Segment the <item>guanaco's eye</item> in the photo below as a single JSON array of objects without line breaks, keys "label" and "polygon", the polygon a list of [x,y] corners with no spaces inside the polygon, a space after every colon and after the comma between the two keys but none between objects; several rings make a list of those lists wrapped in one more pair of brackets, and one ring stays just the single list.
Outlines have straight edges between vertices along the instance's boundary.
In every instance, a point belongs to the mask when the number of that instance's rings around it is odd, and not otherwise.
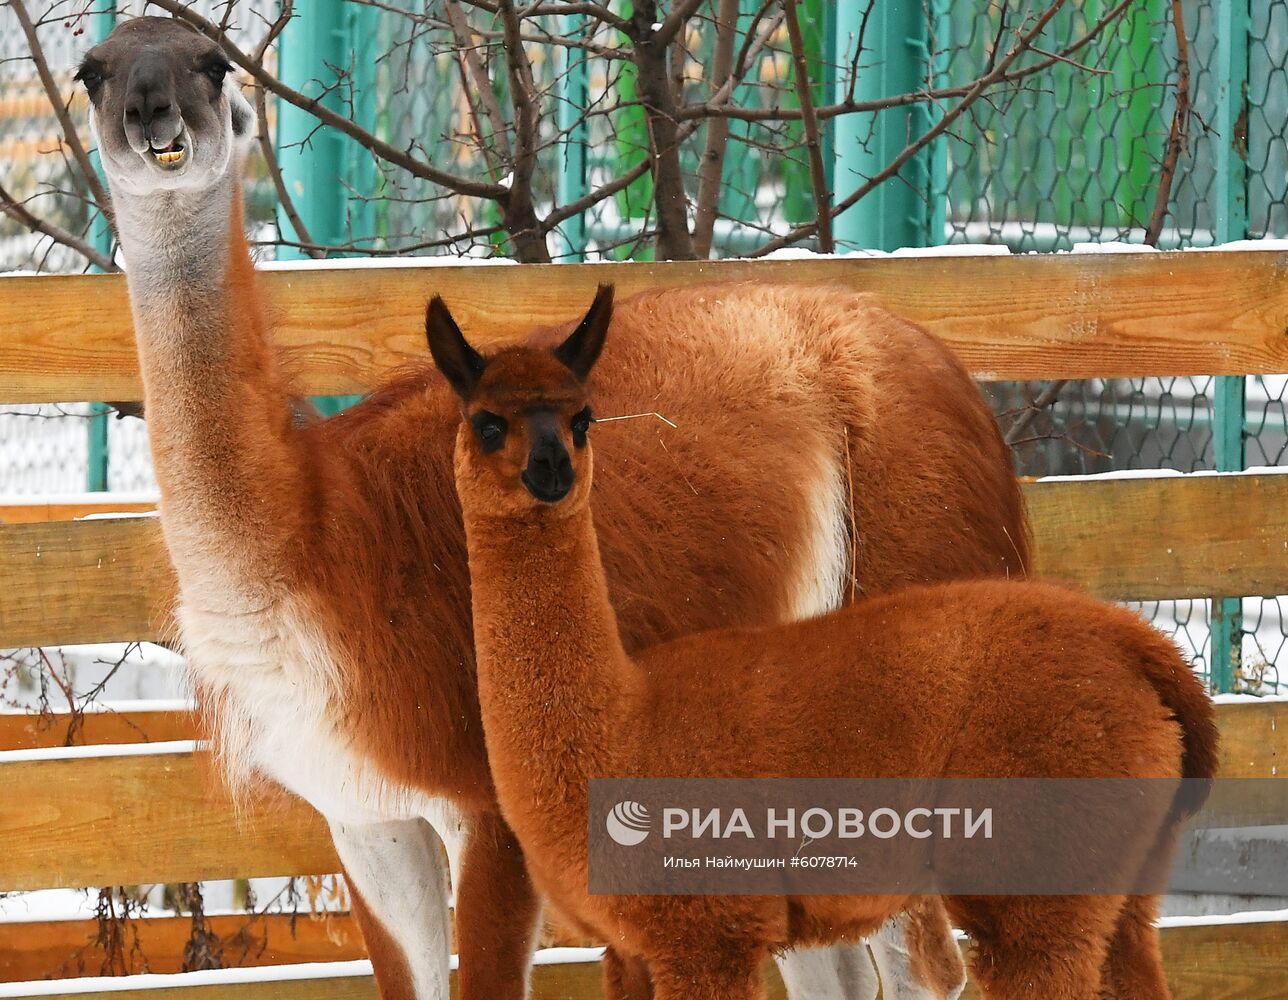
[{"label": "guanaco's eye", "polygon": [[507,423],[504,418],[487,411],[480,411],[471,418],[471,423],[485,453],[497,451],[503,446],[508,428]]},{"label": "guanaco's eye", "polygon": [[73,79],[83,84],[92,99],[104,81],[104,75],[97,65],[91,63],[87,63],[82,65]]},{"label": "guanaco's eye", "polygon": [[218,88],[222,87],[225,78],[232,69],[231,64],[221,55],[216,55],[205,67],[203,71]]},{"label": "guanaco's eye", "polygon": [[595,421],[590,407],[586,407],[573,417],[571,425],[574,445],[579,448],[584,447],[590,426]]}]

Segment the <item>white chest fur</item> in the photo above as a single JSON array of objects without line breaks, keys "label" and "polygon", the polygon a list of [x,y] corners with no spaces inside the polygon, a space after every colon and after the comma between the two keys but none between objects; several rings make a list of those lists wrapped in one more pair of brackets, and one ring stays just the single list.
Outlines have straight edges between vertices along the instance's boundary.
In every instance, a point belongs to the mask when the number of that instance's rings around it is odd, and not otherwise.
[{"label": "white chest fur", "polygon": [[[257,775],[268,778],[309,802],[332,823],[365,824],[416,817],[426,818],[449,840],[455,823],[450,804],[391,781],[356,749],[352,733],[346,731],[340,678],[344,670],[321,628],[307,611],[284,599],[254,608],[245,605],[233,611],[223,599],[216,610],[203,610],[200,602],[186,601],[180,606],[179,617],[193,682],[213,707],[216,749],[226,776],[234,790],[245,787]],[[432,733],[407,734],[408,740],[432,738]]]}]

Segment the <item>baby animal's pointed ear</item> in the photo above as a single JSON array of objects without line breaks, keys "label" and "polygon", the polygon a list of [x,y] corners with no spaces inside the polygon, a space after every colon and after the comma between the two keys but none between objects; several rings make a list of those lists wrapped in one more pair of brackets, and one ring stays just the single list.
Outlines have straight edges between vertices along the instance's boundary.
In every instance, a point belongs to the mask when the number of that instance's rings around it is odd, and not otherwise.
[{"label": "baby animal's pointed ear", "polygon": [[428,303],[425,325],[429,349],[437,367],[462,399],[468,398],[477,384],[486,366],[486,361],[466,340],[441,297],[436,295]]},{"label": "baby animal's pointed ear", "polygon": [[611,322],[613,310],[614,286],[610,284],[599,285],[594,301],[587,314],[575,330],[555,351],[555,356],[581,380],[585,381],[601,353]]}]

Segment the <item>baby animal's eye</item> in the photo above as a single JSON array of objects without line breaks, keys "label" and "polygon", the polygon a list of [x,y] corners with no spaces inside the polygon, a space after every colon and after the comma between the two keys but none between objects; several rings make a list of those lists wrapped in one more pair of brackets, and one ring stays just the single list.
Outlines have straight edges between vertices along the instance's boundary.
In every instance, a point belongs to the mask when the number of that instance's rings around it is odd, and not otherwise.
[{"label": "baby animal's eye", "polygon": [[587,433],[594,418],[590,407],[586,407],[573,417],[571,427],[573,434],[574,445],[579,448],[585,445]]},{"label": "baby animal's eye", "polygon": [[504,418],[487,411],[480,411],[471,418],[472,425],[485,453],[497,451],[503,446],[508,427],[507,423]]}]

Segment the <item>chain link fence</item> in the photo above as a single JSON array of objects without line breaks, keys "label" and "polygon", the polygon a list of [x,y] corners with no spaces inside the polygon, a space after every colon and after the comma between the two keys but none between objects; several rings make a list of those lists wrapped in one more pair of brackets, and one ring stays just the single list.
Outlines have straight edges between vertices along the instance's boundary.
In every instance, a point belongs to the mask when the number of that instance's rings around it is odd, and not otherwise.
[{"label": "chain link fence", "polygon": [[[1145,242],[1168,149],[1182,62],[1188,66],[1190,110],[1158,239],[1161,248],[1205,246],[1246,238],[1288,237],[1288,0],[1183,0],[1184,31],[1178,33],[1172,0],[1134,0],[1118,18],[1115,0],[1067,3],[1046,29],[1040,51],[1065,53],[1039,77],[976,104],[894,181],[885,185],[907,243],[994,243],[1019,252],[1069,251],[1084,243]],[[1287,378],[1244,379],[1243,403],[1232,413],[1218,378],[1185,378],[997,384],[987,388],[1004,427],[1042,403],[1014,445],[1017,471],[1030,476],[1142,469],[1200,470],[1288,464]],[[500,32],[479,21],[463,46],[442,0],[348,4],[343,28],[359,41],[332,67],[319,55],[313,83],[325,89],[328,71],[345,75],[341,107],[382,139],[467,175],[484,177],[498,168],[489,151],[512,124],[506,114]],[[616,30],[573,14],[536,19],[529,47],[536,90],[549,100],[533,187],[539,214],[626,174],[650,154],[635,65],[610,54],[622,42]],[[347,141],[342,162],[343,213],[333,231],[312,236],[360,252],[492,254],[507,250],[493,203],[466,198],[398,170]],[[0,415],[0,492],[6,495],[152,488],[143,422],[106,420],[81,406],[4,408]],[[725,119],[729,134],[709,233],[713,256],[742,255],[815,216],[802,121]],[[0,163],[6,187],[51,209],[60,225],[92,237],[95,226],[11,9],[0,9]],[[886,25],[887,35],[912,43],[858,59],[858,75],[908,73],[927,88],[958,88],[976,79],[1027,6],[1014,0],[926,0],[909,25]],[[1174,632],[1204,673],[1232,647],[1239,689],[1280,692],[1288,600],[1264,594],[1243,600],[1233,635],[1213,645],[1210,601],[1166,602],[1145,609]],[[656,226],[650,175],[559,224],[550,244],[555,259],[648,259]],[[800,105],[788,32],[777,6],[745,0],[737,5],[739,52],[750,64],[734,95],[740,107],[763,112]],[[837,3],[807,0],[798,7],[814,101],[826,105],[847,88],[857,26]],[[51,71],[78,122],[86,111],[69,77],[102,22],[72,16],[85,4],[31,3],[50,13],[39,30]],[[711,98],[713,68],[720,65],[713,0],[683,36],[671,69],[684,100],[696,104]],[[0,269],[79,270],[84,260],[8,221],[0,221]],[[305,250],[277,227],[277,198],[258,161],[248,195],[248,220],[265,256],[300,256]],[[829,184],[840,194],[855,171],[852,154],[878,138],[835,117],[822,121]],[[228,27],[238,45],[254,47],[280,9],[266,0],[230,5],[212,1],[192,6]],[[709,158],[709,122],[682,141],[680,158],[685,190],[698,203]],[[1242,424],[1245,455],[1217,456],[1217,428],[1232,420]],[[278,150],[285,170],[318,139],[310,135]],[[909,127],[923,129],[936,108],[926,104],[911,114]],[[578,39],[582,48],[540,44],[543,34]],[[106,471],[95,465],[94,442],[106,438]],[[838,250],[856,246],[839,227]],[[491,80],[488,101],[478,80]]]}]

